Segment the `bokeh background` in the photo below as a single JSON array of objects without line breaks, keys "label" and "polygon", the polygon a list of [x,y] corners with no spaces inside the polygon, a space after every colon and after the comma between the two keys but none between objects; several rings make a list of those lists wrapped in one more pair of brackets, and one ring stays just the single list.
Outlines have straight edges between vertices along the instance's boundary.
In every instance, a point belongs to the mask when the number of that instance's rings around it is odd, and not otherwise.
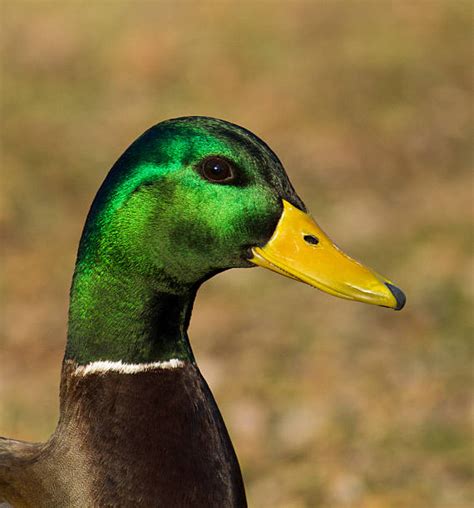
[{"label": "bokeh background", "polygon": [[470,233],[472,205],[471,149],[472,3],[467,1],[370,1],[144,2],[100,1],[92,3],[1,0],[2,273],[0,387],[0,434],[22,439],[45,440],[54,429],[58,413],[58,383],[65,338],[68,290],[81,228],[93,196],[109,168],[131,141],[152,124],[170,117],[199,114],[220,117],[245,126],[267,141],[281,158],[295,186],[318,221],[343,248],[398,283],[408,294],[408,306],[400,313],[340,300],[260,269],[231,271],[205,284],[196,303],[190,334],[197,359],[217,398],[241,461],[251,507],[472,507],[472,430],[468,407],[472,402],[472,349],[469,326],[473,288]]}]

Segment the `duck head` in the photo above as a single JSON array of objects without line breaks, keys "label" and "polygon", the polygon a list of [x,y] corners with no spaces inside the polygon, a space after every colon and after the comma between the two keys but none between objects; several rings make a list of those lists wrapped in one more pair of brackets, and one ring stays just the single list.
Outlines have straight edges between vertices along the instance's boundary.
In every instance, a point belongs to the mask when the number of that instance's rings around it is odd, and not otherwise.
[{"label": "duck head", "polygon": [[96,265],[105,265],[155,281],[158,289],[178,294],[219,272],[231,268],[260,266],[308,284],[335,296],[400,310],[406,301],[404,295],[392,282],[352,259],[338,249],[312,218],[293,188],[279,159],[265,143],[249,131],[225,121],[203,117],[184,117],[160,123],[148,130],[131,145],[113,167],[99,191],[90,211],[79,249],[78,268],[86,269]]}]

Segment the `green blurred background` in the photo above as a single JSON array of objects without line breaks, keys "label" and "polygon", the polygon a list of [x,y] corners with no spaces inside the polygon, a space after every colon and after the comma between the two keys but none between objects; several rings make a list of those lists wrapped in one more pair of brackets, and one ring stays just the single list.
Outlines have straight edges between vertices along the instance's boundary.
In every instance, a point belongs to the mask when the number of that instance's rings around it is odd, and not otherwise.
[{"label": "green blurred background", "polygon": [[1,1],[2,203],[2,327],[0,369],[0,434],[31,440],[45,440],[54,428],[58,412],[58,383],[65,338],[68,290],[82,224],[94,194],[111,165],[133,139],[152,124],[170,117],[199,114],[223,118],[247,127],[268,142],[282,160],[295,187],[321,225],[347,251],[397,282],[408,294],[408,306],[400,313],[340,300],[260,269],[231,271],[205,284],[196,303],[190,334],[197,359],[216,396],[240,458],[251,507],[468,507],[473,501],[470,404],[472,400],[472,350],[469,325],[473,289],[470,222],[472,207],[471,150],[472,2],[456,1],[122,2]]}]

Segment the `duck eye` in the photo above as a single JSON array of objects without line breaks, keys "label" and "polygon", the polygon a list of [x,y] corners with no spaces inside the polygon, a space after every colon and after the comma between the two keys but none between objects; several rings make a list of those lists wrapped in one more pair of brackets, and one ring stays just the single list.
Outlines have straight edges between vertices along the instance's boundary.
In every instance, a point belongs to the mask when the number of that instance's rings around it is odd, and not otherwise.
[{"label": "duck eye", "polygon": [[200,172],[202,176],[210,182],[221,183],[229,183],[235,179],[235,170],[232,164],[228,160],[218,157],[210,157],[203,161],[200,166]]}]

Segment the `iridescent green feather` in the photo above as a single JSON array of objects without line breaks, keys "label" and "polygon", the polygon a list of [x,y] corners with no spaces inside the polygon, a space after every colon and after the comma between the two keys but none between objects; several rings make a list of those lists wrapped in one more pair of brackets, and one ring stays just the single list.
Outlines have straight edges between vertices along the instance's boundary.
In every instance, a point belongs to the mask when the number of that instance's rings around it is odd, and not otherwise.
[{"label": "iridescent green feather", "polygon": [[[71,292],[69,330],[66,356],[82,363],[97,360],[121,360],[135,363],[173,358],[193,358],[186,333],[196,291],[200,284],[215,273],[230,268],[251,266],[247,261],[248,247],[263,244],[269,239],[280,216],[283,198],[299,207],[304,207],[292,188],[279,160],[266,144],[244,129],[224,121],[202,117],[188,117],[164,122],[149,129],[130,146],[113,167],[99,190],[89,213],[81,240]],[[207,181],[197,170],[201,161],[212,155],[222,156],[233,162],[239,174],[235,184],[223,185]]]}]

